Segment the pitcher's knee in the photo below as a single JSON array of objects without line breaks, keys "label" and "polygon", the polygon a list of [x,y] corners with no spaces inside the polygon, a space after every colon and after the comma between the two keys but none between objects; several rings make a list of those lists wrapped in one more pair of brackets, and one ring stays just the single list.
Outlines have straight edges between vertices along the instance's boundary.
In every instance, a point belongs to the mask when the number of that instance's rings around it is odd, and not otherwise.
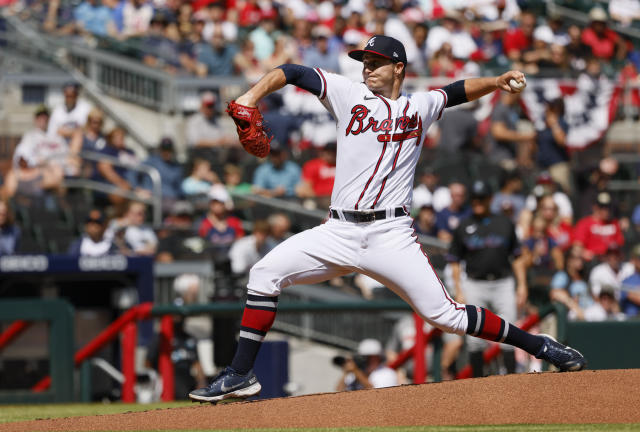
[{"label": "pitcher's knee", "polygon": [[266,266],[261,264],[262,260],[252,267],[249,273],[249,281],[247,286],[249,294],[270,297],[279,295],[281,291],[281,277]]},{"label": "pitcher's knee", "polygon": [[430,324],[444,332],[449,333],[454,333],[460,335],[464,335],[467,328],[467,319],[466,312],[463,306],[462,309],[456,308],[448,308],[441,313],[431,315],[425,318]]}]

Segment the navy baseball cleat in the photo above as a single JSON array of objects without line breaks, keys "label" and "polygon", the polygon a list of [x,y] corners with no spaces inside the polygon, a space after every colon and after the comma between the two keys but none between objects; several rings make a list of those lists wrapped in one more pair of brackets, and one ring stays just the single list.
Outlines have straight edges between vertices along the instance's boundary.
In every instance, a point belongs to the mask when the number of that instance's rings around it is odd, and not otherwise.
[{"label": "navy baseball cleat", "polygon": [[195,401],[216,403],[225,399],[235,398],[244,399],[259,394],[261,389],[261,386],[257,379],[256,375],[251,371],[245,375],[240,375],[231,368],[227,367],[216,376],[208,387],[197,389],[189,393],[189,398]]},{"label": "navy baseball cleat", "polygon": [[586,361],[583,355],[574,349],[557,342],[552,336],[545,334],[538,335],[544,339],[544,343],[538,354],[535,355],[536,358],[544,360],[552,364],[561,371],[580,371],[586,367]]}]

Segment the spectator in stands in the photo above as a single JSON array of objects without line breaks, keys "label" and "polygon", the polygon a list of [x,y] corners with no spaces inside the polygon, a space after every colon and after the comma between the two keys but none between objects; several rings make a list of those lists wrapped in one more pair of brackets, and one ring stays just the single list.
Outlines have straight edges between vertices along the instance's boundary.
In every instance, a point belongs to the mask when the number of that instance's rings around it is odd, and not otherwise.
[{"label": "spectator in stands", "polygon": [[522,193],[523,184],[522,183],[521,173],[514,169],[512,170],[504,170],[502,174],[500,189],[493,197],[491,204],[491,212],[495,214],[506,213],[515,224],[518,220],[521,212],[525,207],[525,199]]},{"label": "spectator in stands", "polygon": [[584,312],[584,317],[586,321],[619,321],[624,320],[625,316],[621,313],[619,304],[615,296],[615,292],[613,288],[608,286],[605,286],[597,297],[595,302],[588,308]]},{"label": "spectator in stands", "polygon": [[284,213],[275,213],[269,216],[268,221],[270,228],[270,233],[269,235],[270,239],[274,241],[276,245],[283,242],[289,235],[291,227],[291,221],[288,216]]},{"label": "spectator in stands", "polygon": [[633,245],[640,244],[640,203],[634,208],[630,217],[625,223],[623,227],[623,223],[624,217],[621,221],[621,227],[623,231],[623,235],[625,239],[625,252],[632,252],[628,249]]},{"label": "spectator in stands", "polygon": [[123,217],[113,220],[109,226],[107,236],[114,239],[114,243],[125,253],[129,255],[140,256],[151,256],[155,255],[158,245],[158,239],[152,228],[145,223],[146,217],[146,206],[143,202],[129,201]]},{"label": "spectator in stands", "polygon": [[478,122],[474,116],[475,109],[479,107],[477,102],[470,102],[458,106],[452,109],[445,110],[442,117],[438,123],[438,133],[435,139],[437,147],[437,158],[449,162],[447,164],[466,165],[478,155],[482,155],[483,151],[483,143],[478,131]]},{"label": "spectator in stands", "polygon": [[599,193],[593,206],[593,211],[591,215],[586,216],[577,222],[573,232],[573,243],[581,245],[584,249],[583,254],[583,258],[588,261],[603,255],[612,244],[622,247],[624,243],[624,239],[622,235],[618,220],[613,217],[612,212],[612,199],[608,191]]},{"label": "spectator in stands", "polygon": [[149,66],[161,69],[170,74],[175,74],[182,68],[189,70],[195,71],[195,61],[185,52],[180,50],[180,34],[175,23],[168,22],[168,18],[162,13],[156,12],[151,20],[149,29],[140,41],[143,63]]},{"label": "spectator in stands", "polygon": [[295,43],[290,36],[284,33],[280,33],[276,38],[273,53],[269,57],[262,60],[261,65],[264,70],[270,70],[282,64],[289,63],[299,63],[295,50]]},{"label": "spectator in stands", "polygon": [[629,263],[623,263],[623,257],[621,247],[615,243],[610,243],[606,250],[605,254],[601,256],[602,262],[594,267],[589,274],[589,284],[591,293],[595,300],[599,298],[601,291],[607,287],[613,291],[616,299],[619,299],[622,286],[622,281],[632,274],[634,270],[633,264]]},{"label": "spectator in stands", "polygon": [[583,72],[586,68],[586,60],[591,54],[591,48],[582,41],[582,32],[581,28],[574,24],[569,26],[568,33],[570,39],[568,44],[566,47],[570,68],[577,72]]},{"label": "spectator in stands", "polygon": [[61,137],[56,135],[50,136],[45,133],[49,120],[49,111],[46,106],[40,105],[34,113],[34,127],[25,133],[15,149],[12,158],[12,166],[6,175],[2,187],[2,199],[8,199],[16,195],[24,205],[35,199],[40,199],[48,192],[58,192],[64,175],[61,163],[53,163],[49,158],[57,154],[63,154],[69,151],[66,143]]},{"label": "spectator in stands", "polygon": [[442,48],[445,43],[450,44],[452,51],[452,57],[458,59],[468,59],[477,48],[477,46],[470,34],[463,28],[462,23],[463,18],[460,13],[452,9],[448,9],[442,21],[440,26],[434,26],[429,31],[426,41],[427,56],[431,58]]},{"label": "spectator in stands", "polygon": [[197,69],[197,73],[199,77],[212,76],[230,76],[234,75],[234,65],[233,61],[237,51],[236,46],[225,41],[222,33],[222,29],[216,28],[210,40],[201,44],[196,48],[198,65]]},{"label": "spectator in stands", "polygon": [[255,84],[268,70],[264,68],[263,64],[255,55],[254,42],[247,38],[242,42],[240,51],[234,57],[233,61],[236,71],[246,79],[249,85]]},{"label": "spectator in stands", "polygon": [[533,35],[536,25],[536,18],[535,14],[529,11],[524,11],[520,14],[519,25],[512,28],[506,31],[503,37],[503,51],[509,60],[513,62],[520,61],[522,58],[522,54],[532,46],[533,40]]},{"label": "spectator in stands", "polygon": [[[162,203],[164,211],[169,211],[175,201],[182,197],[181,186],[183,175],[182,165],[175,159],[175,152],[174,143],[172,139],[168,137],[163,137],[160,142],[156,150],[150,154],[143,164],[154,168],[159,172],[161,180]],[[151,177],[146,174],[141,174],[142,177],[139,185],[142,189],[153,192],[153,185]]]},{"label": "spectator in stands", "polygon": [[261,19],[257,26],[249,33],[248,37],[254,44],[255,55],[258,60],[261,61],[270,57],[274,51],[275,43],[274,44],[276,26],[278,15],[275,8],[272,7],[261,11]]},{"label": "spectator in stands", "polygon": [[226,164],[224,167],[224,182],[225,186],[230,193],[241,194],[250,194],[252,189],[252,185],[247,182],[243,182],[243,172],[241,168],[237,165],[231,164]]},{"label": "spectator in stands", "polygon": [[546,128],[538,132],[537,137],[537,162],[539,167],[548,171],[554,181],[561,185],[564,191],[571,195],[572,190],[571,177],[571,173],[569,163],[569,156],[566,144],[566,135],[569,128],[567,123],[564,118],[565,109],[562,97],[548,102],[546,107],[545,118],[545,122]]},{"label": "spectator in stands", "polygon": [[571,320],[584,320],[584,311],[594,303],[594,300],[590,293],[585,275],[586,271],[584,261],[582,257],[581,248],[572,248],[566,253],[565,266],[565,270],[557,272],[552,278],[550,284],[550,299],[561,303],[568,307],[569,311],[568,318]]},{"label": "spectator in stands", "polygon": [[74,9],[75,26],[78,32],[82,34],[86,33],[102,37],[117,33],[112,18],[112,11],[106,5],[102,4],[100,0],[85,0]]},{"label": "spectator in stands", "polygon": [[225,5],[223,1],[214,1],[209,3],[206,9],[207,14],[204,27],[202,30],[202,35],[205,40],[210,40],[217,28],[220,28],[225,39],[230,42],[235,42],[238,35],[238,28],[236,23],[227,18],[225,20],[225,12],[231,13],[233,11],[225,11]]},{"label": "spectator in stands", "polygon": [[104,115],[102,111],[97,108],[92,108],[88,113],[86,125],[83,129],[76,129],[72,137],[70,144],[71,151],[74,153],[79,153],[82,151],[97,152],[102,150],[106,145],[106,141],[103,133]]},{"label": "spectator in stands", "polygon": [[240,220],[234,216],[229,215],[229,211],[233,209],[233,204],[231,198],[223,185],[213,185],[208,194],[210,200],[209,205],[209,209],[205,217],[200,224],[198,234],[203,238],[208,241],[208,245],[211,249],[214,261],[224,260],[228,259],[228,253],[233,242],[244,235],[244,231]]},{"label": "spectator in stands", "polygon": [[465,64],[463,60],[454,58],[452,46],[449,42],[444,42],[441,46],[432,56],[429,60],[429,70],[431,76],[446,77],[452,78],[458,76],[461,72]]},{"label": "spectator in stands", "polygon": [[[116,165],[110,160],[102,160],[97,163],[95,179],[112,185],[123,191],[131,191],[133,188],[131,171],[127,169],[127,166],[135,166],[140,162],[133,151],[127,148],[125,143],[126,131],[122,128],[116,127],[107,134],[106,146],[99,152],[109,157],[115,158],[125,166]],[[110,203],[116,205],[121,205],[125,204],[126,199],[119,195],[112,193],[107,195]],[[104,199],[104,195],[99,193],[95,195],[99,201]]]},{"label": "spectator in stands", "polygon": [[183,194],[188,197],[195,197],[207,194],[213,185],[219,182],[219,178],[212,170],[209,161],[204,159],[197,158],[192,161],[192,170],[189,176],[181,182],[181,189]]},{"label": "spectator in stands", "polygon": [[[558,212],[558,207],[552,195],[545,195],[540,199],[539,204],[536,210],[536,217],[540,217],[545,221],[546,227],[546,234],[553,239],[560,249],[564,251],[568,250],[571,244],[571,240],[572,228],[570,224],[560,218]],[[526,233],[525,238],[530,234]]]},{"label": "spectator in stands", "polygon": [[186,140],[192,157],[195,156],[203,157],[212,161],[220,159],[220,149],[238,144],[237,138],[225,132],[219,123],[216,105],[217,98],[214,92],[207,91],[201,94],[201,103],[199,112],[190,117],[186,123]]},{"label": "spectator in stands", "polygon": [[412,209],[418,209],[424,205],[432,205],[436,212],[440,211],[445,208],[450,204],[451,200],[450,192],[448,187],[439,184],[440,178],[439,176],[433,167],[426,167],[422,172],[418,185],[414,188],[413,192]]},{"label": "spectator in stands", "polygon": [[130,38],[136,38],[144,36],[149,29],[154,10],[152,5],[145,0],[127,0],[122,10],[123,28],[120,37],[125,39]]},{"label": "spectator in stands", "polygon": [[375,339],[365,339],[360,342],[358,347],[357,356],[341,357],[334,358],[334,363],[342,368],[343,374],[336,386],[336,391],[349,391],[361,389],[365,389],[391,387],[398,385],[398,378],[395,371],[386,366],[385,362],[384,351],[381,343]]},{"label": "spectator in stands", "polygon": [[[532,214],[537,211],[541,199],[548,195],[552,196],[558,210],[558,215],[561,221],[571,225],[573,221],[573,210],[570,198],[566,193],[559,189],[556,183],[551,176],[549,172],[543,171],[536,178],[536,184],[533,189],[531,194],[526,198],[526,208]],[[521,216],[526,216],[524,211]]]},{"label": "spectator in stands", "polygon": [[429,29],[425,22],[417,22],[412,29],[412,38],[417,50],[415,58],[408,66],[408,70],[411,75],[423,76],[426,75],[428,60],[426,39],[427,40]]},{"label": "spectator in stands", "polygon": [[80,128],[84,127],[91,107],[86,101],[79,99],[80,86],[75,83],[68,83],[63,86],[64,103],[55,107],[52,112],[47,131],[48,135],[58,135],[64,138],[68,142],[76,131]]},{"label": "spectator in stands", "polygon": [[72,255],[91,256],[101,256],[118,253],[118,249],[114,244],[111,237],[105,236],[106,225],[106,221],[101,210],[96,209],[92,209],[88,214],[85,220],[84,232],[81,237],[75,240],[69,247],[68,254]]},{"label": "spectator in stands", "polygon": [[451,202],[447,207],[437,213],[436,225],[438,238],[445,242],[450,242],[453,237],[453,233],[459,225],[461,221],[471,215],[471,209],[467,204],[467,188],[463,183],[457,182],[452,182],[449,187]]},{"label": "spectator in stands", "polygon": [[348,56],[349,51],[357,49],[363,43],[364,35],[358,31],[353,29],[351,29],[344,32],[343,36],[344,48],[338,56],[339,70],[340,74],[347,77],[356,82],[362,79],[362,66],[355,60]]},{"label": "spectator in stands", "polygon": [[194,227],[194,206],[188,201],[176,201],[173,205],[169,215],[163,222],[162,228],[157,232],[158,240],[158,249],[156,257],[156,261],[161,262],[171,262],[178,259],[201,258],[206,246],[205,241],[196,234]]},{"label": "spectator in stands", "polygon": [[550,57],[551,59],[551,54],[550,47],[553,42],[554,36],[552,30],[546,26],[540,26],[534,30],[533,37],[533,41],[531,47],[523,52],[521,56],[523,65],[524,73],[539,75],[541,71],[551,66]]},{"label": "spectator in stands", "polygon": [[335,178],[336,154],[336,144],[334,141],[319,149],[319,157],[310,160],[305,163],[302,168],[302,181],[296,188],[297,195],[302,198],[324,198],[328,205],[328,199],[331,195]]},{"label": "spectator in stands", "polygon": [[627,27],[631,25],[634,21],[637,22],[640,18],[640,0],[609,0],[609,14],[613,20],[619,22],[622,26]]},{"label": "spectator in stands", "polygon": [[541,287],[544,289],[549,286],[553,275],[564,268],[564,256],[561,249],[553,239],[548,235],[547,228],[547,221],[540,217],[535,217],[532,222],[532,231],[530,236],[522,242],[522,249],[524,261],[529,273],[529,284],[534,287]]},{"label": "spectator in stands", "polygon": [[577,195],[576,199],[577,205],[577,212],[581,215],[587,215],[592,209],[593,203],[601,192],[606,192],[609,188],[609,184],[612,179],[622,176],[619,171],[620,165],[616,159],[611,157],[605,157],[597,161],[595,165],[590,163],[585,163],[581,166],[576,168],[576,189]]},{"label": "spectator in stands", "polygon": [[436,227],[436,223],[437,217],[435,210],[431,204],[423,204],[420,208],[417,215],[414,223],[414,227],[415,231],[418,235],[423,235],[427,236],[436,237],[438,231]]},{"label": "spectator in stands", "polygon": [[269,197],[295,197],[295,188],[299,184],[301,176],[301,169],[295,162],[288,160],[288,152],[283,148],[273,146],[267,160],[255,170],[253,180],[253,189],[254,193]]},{"label": "spectator in stands", "polygon": [[332,35],[332,31],[327,27],[323,25],[318,25],[313,29],[312,34],[314,39],[313,46],[304,53],[303,64],[309,67],[318,67],[329,72],[339,73],[340,68],[338,57],[335,52],[331,51],[329,45],[329,39]]},{"label": "spectator in stands", "polygon": [[496,162],[515,161],[518,155],[523,153],[526,147],[532,146],[536,136],[535,131],[523,132],[518,130],[518,123],[520,115],[517,104],[521,95],[504,92],[500,95],[500,99],[492,113],[490,130],[494,145],[489,156]]},{"label": "spectator in stands", "polygon": [[631,251],[630,260],[633,265],[633,273],[622,280],[622,289],[620,293],[620,303],[621,311],[626,315],[627,319],[634,319],[640,317],[640,244],[636,244]]},{"label": "spectator in stands", "polygon": [[231,261],[231,269],[234,274],[243,276],[247,275],[251,267],[255,264],[271,250],[275,246],[274,241],[269,238],[270,227],[268,222],[263,220],[255,220],[252,234],[241,238],[234,242],[229,252],[229,257]]},{"label": "spectator in stands", "polygon": [[6,201],[0,200],[0,255],[10,255],[15,253],[19,249],[21,234],[21,228],[15,223],[13,214],[9,205]]},{"label": "spectator in stands", "polygon": [[607,26],[607,21],[608,17],[606,11],[597,5],[589,13],[590,23],[589,27],[585,28],[582,32],[581,38],[583,43],[591,48],[591,54],[598,59],[610,60],[614,58],[623,59],[626,54],[626,50],[623,41],[616,32]]}]

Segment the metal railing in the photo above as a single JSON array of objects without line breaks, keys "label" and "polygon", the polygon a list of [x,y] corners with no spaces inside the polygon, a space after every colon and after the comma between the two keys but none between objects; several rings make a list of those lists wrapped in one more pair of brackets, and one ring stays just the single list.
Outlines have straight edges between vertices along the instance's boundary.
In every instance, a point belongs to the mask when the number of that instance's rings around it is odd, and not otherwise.
[{"label": "metal railing", "polygon": [[[122,167],[128,170],[144,174],[150,177],[152,184],[151,198],[141,197],[133,192],[125,190],[111,184],[80,177],[65,177],[62,182],[62,186],[69,188],[87,189],[100,192],[107,194],[112,194],[126,198],[130,200],[144,203],[152,207],[152,222],[155,229],[162,225],[162,179],[157,169],[153,167],[143,164],[133,165],[121,162],[118,158],[101,153],[86,151],[82,151],[77,155],[82,159],[94,162],[108,162],[113,165]],[[53,160],[70,157],[61,154],[53,156],[49,159]]]}]

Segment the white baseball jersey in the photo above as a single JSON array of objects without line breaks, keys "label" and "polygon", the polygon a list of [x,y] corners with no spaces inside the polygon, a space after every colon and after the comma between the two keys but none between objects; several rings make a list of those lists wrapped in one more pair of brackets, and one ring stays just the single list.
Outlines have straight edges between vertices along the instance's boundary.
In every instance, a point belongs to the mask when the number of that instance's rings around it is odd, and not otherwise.
[{"label": "white baseball jersey", "polygon": [[331,201],[331,208],[350,210],[385,209],[411,205],[414,174],[427,128],[440,117],[447,101],[446,93],[440,89],[409,94],[403,93],[395,100],[388,99],[369,90],[364,83],[356,83],[342,76],[316,68],[316,72],[321,77],[322,87],[319,99],[334,116],[337,124],[337,151],[336,174]]}]

